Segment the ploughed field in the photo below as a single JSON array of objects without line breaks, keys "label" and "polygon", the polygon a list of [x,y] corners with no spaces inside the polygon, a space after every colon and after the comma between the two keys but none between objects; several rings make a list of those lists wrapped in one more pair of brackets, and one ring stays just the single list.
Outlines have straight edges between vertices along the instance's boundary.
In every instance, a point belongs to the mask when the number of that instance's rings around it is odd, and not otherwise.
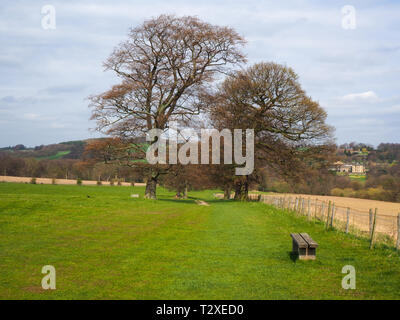
[{"label": "ploughed field", "polygon": [[[247,203],[218,200],[211,196],[217,191],[191,192],[189,200],[175,200],[174,193],[158,188],[158,200],[143,200],[144,187],[53,185],[0,183],[0,299],[302,299],[398,299],[400,283],[400,255],[393,249],[379,244],[375,250],[369,250],[369,241],[335,231],[325,231],[322,222],[308,222],[305,218],[257,202]],[[316,261],[296,261],[290,253],[292,246],[290,234],[305,231],[319,244]],[[56,268],[56,290],[42,290],[42,268],[47,264]],[[342,269],[347,264],[356,268],[356,290],[342,289]],[[141,198],[130,198],[133,193],[139,193]],[[205,201],[208,205],[198,205]]]},{"label": "ploughed field", "polygon": [[400,203],[374,200],[355,198],[346,197],[328,196],[315,195],[299,194],[283,194],[267,193],[274,196],[289,197],[295,198],[300,197],[306,199],[317,199],[323,201],[330,201],[341,207],[349,207],[353,209],[368,213],[369,209],[378,209],[379,214],[391,216],[397,216],[400,212]]}]

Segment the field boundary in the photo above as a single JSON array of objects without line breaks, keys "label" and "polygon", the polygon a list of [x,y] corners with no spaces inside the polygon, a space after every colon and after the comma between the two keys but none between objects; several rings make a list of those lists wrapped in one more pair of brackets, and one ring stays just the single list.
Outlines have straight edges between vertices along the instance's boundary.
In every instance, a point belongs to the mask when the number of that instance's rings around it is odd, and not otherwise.
[{"label": "field boundary", "polygon": [[[72,185],[76,185],[78,180],[74,179],[63,179],[43,178],[36,178],[36,184],[49,184]],[[26,183],[31,183],[32,177],[25,177],[5,176],[0,176],[0,182]],[[98,181],[88,180],[82,180],[82,185],[97,185]],[[108,181],[101,181],[101,185],[109,186],[113,184]],[[121,182],[120,186],[130,186],[133,185],[129,182]],[[134,186],[145,186],[145,183],[136,183],[135,181]],[[114,181],[114,185],[118,184]]]},{"label": "field boundary", "polygon": [[310,220],[317,220],[326,224],[326,228],[334,228],[342,231],[346,233],[350,233],[371,239],[371,248],[374,241],[385,243],[400,249],[400,212],[397,216],[391,215],[380,214],[376,208],[371,208],[368,212],[347,207],[337,206],[333,201],[321,200],[314,198],[268,195],[249,194],[250,200],[254,200],[269,204],[281,209],[290,211],[305,216]]}]

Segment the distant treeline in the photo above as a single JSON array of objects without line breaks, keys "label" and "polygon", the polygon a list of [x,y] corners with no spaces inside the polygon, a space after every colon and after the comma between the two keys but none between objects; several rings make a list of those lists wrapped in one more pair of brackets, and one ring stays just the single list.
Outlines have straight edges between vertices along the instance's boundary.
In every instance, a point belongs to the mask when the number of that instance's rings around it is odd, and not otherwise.
[{"label": "distant treeline", "polygon": [[51,160],[47,159],[25,158],[18,158],[5,154],[0,154],[0,175],[43,178],[68,179],[79,179],[103,181],[108,181],[118,179],[129,182],[143,182],[143,178],[140,174],[127,167],[120,167],[103,163],[98,163],[89,167],[83,160],[73,159],[59,159]]},{"label": "distant treeline", "polygon": [[347,163],[361,162],[367,167],[367,175],[338,175],[333,172],[328,173],[319,171],[317,172],[311,172],[297,183],[287,181],[281,177],[269,176],[265,179],[265,185],[261,185],[261,188],[266,191],[285,192],[353,197],[386,201],[400,202],[400,144],[392,143],[382,143],[375,149],[371,146],[367,144],[355,142],[338,146],[337,159]]},{"label": "distant treeline", "polygon": [[384,166],[374,167],[369,170],[366,176],[347,176],[336,175],[334,172],[322,174],[311,174],[295,184],[282,178],[267,174],[264,183],[259,185],[259,190],[286,193],[296,193],[322,195],[328,195],[360,198],[396,202],[400,202],[400,164],[396,164],[389,166]]},{"label": "distant treeline", "polygon": [[[293,170],[296,176],[286,176],[279,172],[270,168],[262,168],[252,175],[249,188],[267,191],[355,197],[378,200],[400,202],[400,144],[385,144],[381,143],[376,150],[369,146],[368,153],[340,155],[339,150],[344,149],[339,147],[335,158],[329,158],[330,163],[338,160],[347,161],[363,161],[368,169],[367,174],[358,176],[338,175],[332,171],[328,170],[329,164],[323,167],[305,166],[297,171]],[[49,156],[49,158],[37,158],[27,157],[22,146],[13,147],[14,152],[0,152],[0,175],[63,179],[82,179],[108,181],[118,179],[129,182],[144,182],[145,173],[141,170],[102,162],[88,162],[84,155],[85,144],[66,142],[68,143],[33,148],[35,155]],[[220,182],[224,177],[221,167],[209,166],[179,166],[161,178],[160,183],[171,189],[175,190],[179,194],[191,189],[218,188]],[[51,159],[56,154],[66,150],[66,145],[72,154],[71,146],[75,145],[80,158],[76,159]],[[355,144],[351,146],[347,145],[347,150],[361,150],[367,147],[365,144]]]}]

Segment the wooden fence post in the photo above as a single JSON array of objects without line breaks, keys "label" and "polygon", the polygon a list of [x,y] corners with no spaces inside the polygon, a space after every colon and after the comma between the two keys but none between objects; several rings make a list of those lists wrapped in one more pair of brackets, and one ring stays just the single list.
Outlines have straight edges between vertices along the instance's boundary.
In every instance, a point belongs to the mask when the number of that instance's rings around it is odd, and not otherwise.
[{"label": "wooden fence post", "polygon": [[302,202],[302,207],[301,214],[304,214],[305,212],[305,200],[303,197]]},{"label": "wooden fence post", "polygon": [[321,221],[323,221],[324,217],[325,205],[325,201],[322,201],[321,208]]},{"label": "wooden fence post", "polygon": [[302,198],[300,196],[298,204],[298,208],[297,212],[300,213],[301,213]]},{"label": "wooden fence post", "polygon": [[304,199],[302,198],[301,197],[299,209],[299,213],[302,214],[303,210],[304,203]]},{"label": "wooden fence post", "polygon": [[375,212],[373,217],[373,221],[371,235],[370,245],[370,249],[372,249],[374,244],[374,237],[376,226],[377,209],[378,208],[375,208]]},{"label": "wooden fence post", "polygon": [[315,204],[314,213],[314,219],[318,218],[317,217],[318,203],[318,199],[315,199],[314,206]]},{"label": "wooden fence post", "polygon": [[349,229],[350,213],[350,209],[348,206],[347,211],[346,226],[346,233],[349,233]]},{"label": "wooden fence post", "polygon": [[373,217],[373,213],[372,209],[369,209],[369,233],[370,237],[372,233]]},{"label": "wooden fence post", "polygon": [[332,209],[330,223],[330,227],[333,228],[333,224],[335,212],[336,208],[334,203],[333,202]]},{"label": "wooden fence post", "polygon": [[331,201],[329,201],[328,208],[326,223],[326,224],[325,228],[327,229],[328,227],[330,214],[331,208]]},{"label": "wooden fence post", "polygon": [[398,213],[397,222],[397,241],[396,246],[397,250],[400,250],[400,213]]},{"label": "wooden fence post", "polygon": [[308,206],[307,204],[308,209],[307,216],[308,216],[308,220],[310,220],[311,210],[310,212],[311,208],[310,209],[311,202],[310,204],[311,201],[309,197],[308,202]]}]

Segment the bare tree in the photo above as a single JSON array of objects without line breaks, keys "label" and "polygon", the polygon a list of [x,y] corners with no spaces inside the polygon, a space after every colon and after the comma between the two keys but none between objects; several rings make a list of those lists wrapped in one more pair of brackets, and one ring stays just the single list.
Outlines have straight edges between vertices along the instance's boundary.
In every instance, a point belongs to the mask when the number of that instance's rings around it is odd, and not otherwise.
[{"label": "bare tree", "polygon": [[[279,168],[287,172],[294,171],[303,153],[302,150],[310,148],[308,146],[330,143],[332,128],[325,123],[326,117],[326,112],[302,90],[296,73],[290,68],[274,63],[258,63],[243,71],[239,71],[228,77],[214,94],[204,96],[209,106],[210,116],[212,121],[216,127],[234,129],[254,129],[255,137],[255,151],[256,161],[261,165],[266,165]],[[247,199],[249,177],[237,177],[235,184],[236,199]]]},{"label": "bare tree", "polygon": [[[245,58],[239,49],[244,43],[244,39],[231,28],[212,25],[202,21],[195,17],[177,17],[169,15],[162,15],[156,18],[145,21],[141,26],[131,29],[127,40],[117,46],[104,65],[106,69],[115,72],[122,82],[114,86],[109,91],[91,97],[92,119],[97,120],[97,129],[107,134],[126,139],[141,136],[152,129],[167,130],[169,120],[190,121],[192,117],[200,113],[201,106],[198,102],[198,95],[206,85],[215,80],[216,74],[226,71],[228,66],[243,62]],[[155,167],[150,170],[147,180],[146,191],[146,198],[155,198],[158,178],[162,171],[160,167]],[[155,139],[150,144],[156,143]]]}]

